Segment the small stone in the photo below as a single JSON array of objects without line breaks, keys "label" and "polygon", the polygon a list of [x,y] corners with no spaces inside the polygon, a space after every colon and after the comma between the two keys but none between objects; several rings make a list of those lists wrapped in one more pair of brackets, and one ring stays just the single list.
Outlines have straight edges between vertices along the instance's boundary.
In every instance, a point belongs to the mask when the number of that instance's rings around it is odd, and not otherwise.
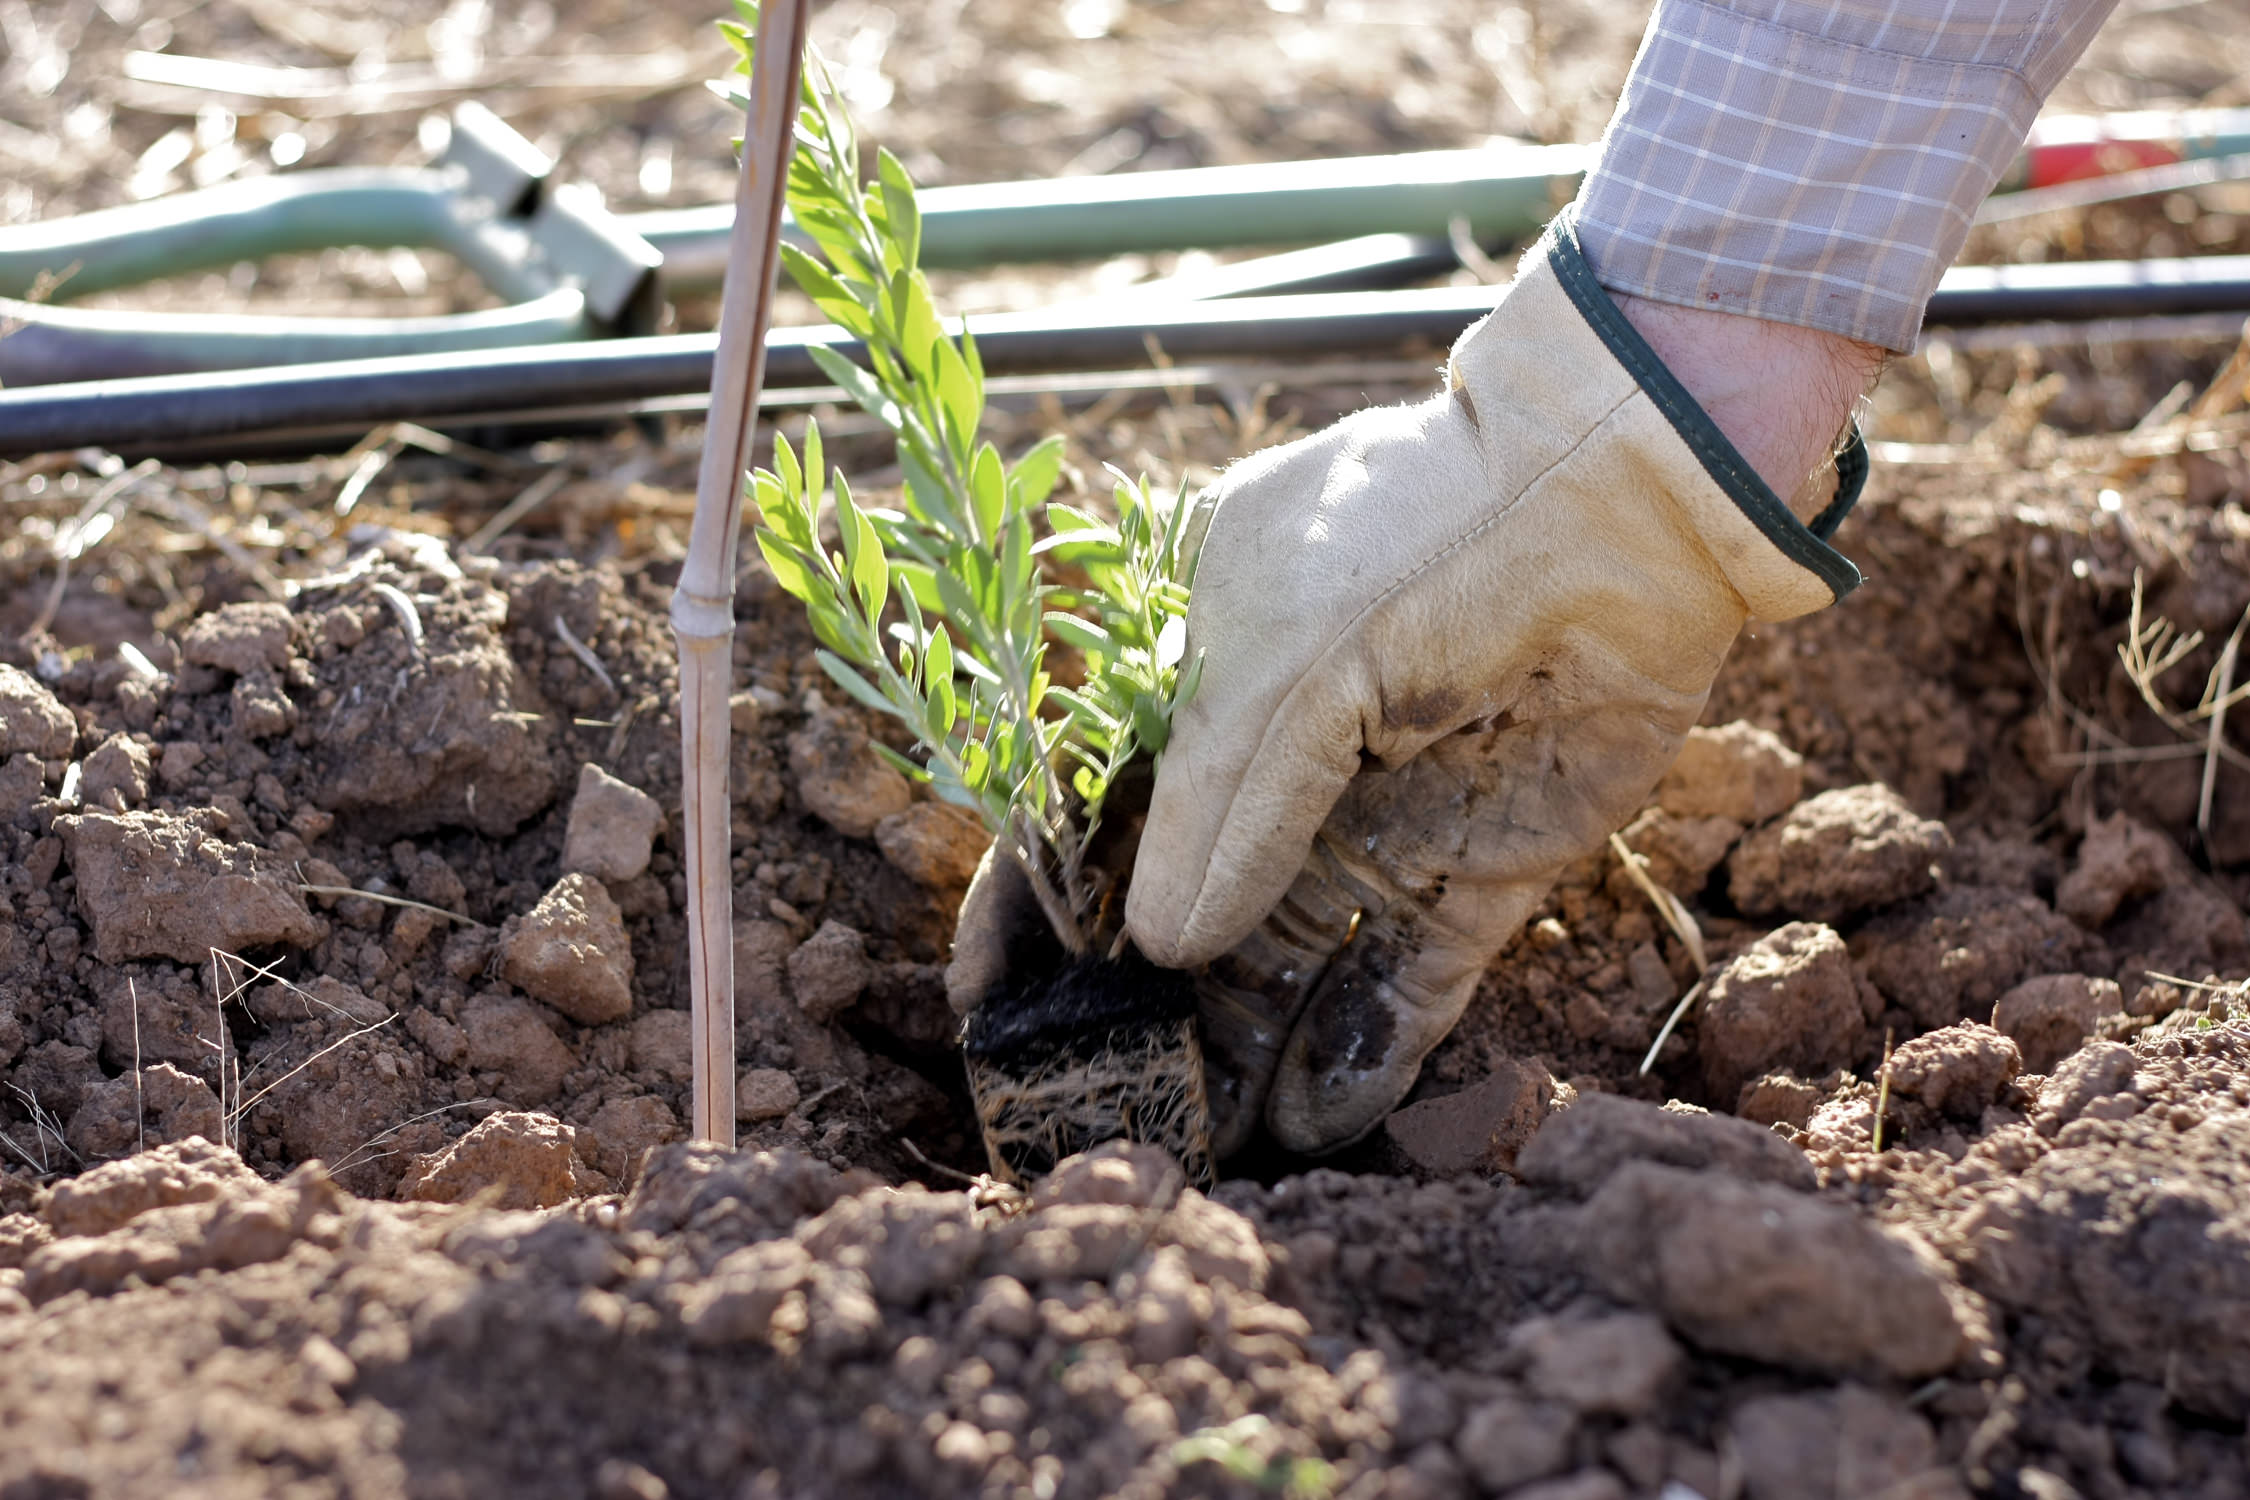
[{"label": "small stone", "polygon": [[991,838],[980,822],[970,814],[944,803],[923,801],[884,818],[874,828],[875,840],[887,861],[920,884],[941,891],[965,891]]},{"label": "small stone", "polygon": [[1830,927],[1801,921],[1781,927],[1730,960],[1708,986],[1697,1030],[1698,1053],[1709,1098],[1732,1102],[1750,1080],[1779,1068],[1814,1077],[1851,1063],[1863,1041],[1869,1012],[1880,1008],[1875,992],[1853,963],[1842,939]]},{"label": "small stone", "polygon": [[1644,1313],[1624,1313],[1588,1319],[1535,1318],[1517,1327],[1508,1338],[1509,1353],[1525,1362],[1524,1381],[1534,1394],[1563,1403],[1579,1413],[1635,1417],[1655,1412],[1686,1368],[1685,1354],[1656,1317]]},{"label": "small stone", "polygon": [[1912,1099],[1959,1121],[1974,1121],[1995,1101],[2001,1089],[2021,1071],[2021,1056],[2014,1041],[1992,1028],[1974,1022],[1965,1022],[1919,1036],[1895,1048],[1887,1067],[1891,1093]]},{"label": "small stone", "polygon": [[398,1191],[403,1200],[455,1203],[478,1199],[490,1207],[505,1210],[544,1208],[608,1189],[609,1184],[578,1159],[576,1130],[547,1115],[504,1111],[488,1117],[445,1150],[420,1160],[409,1170]]},{"label": "small stone", "polygon": [[2077,864],[2062,880],[2056,891],[2056,907],[2084,928],[2097,929],[2107,924],[2126,903],[2159,893],[2176,878],[2186,878],[2185,856],[2162,834],[2121,812],[2091,823],[2078,851]]},{"label": "small stone", "polygon": [[286,666],[290,657],[291,618],[287,607],[273,601],[229,604],[195,618],[181,638],[181,655],[187,663],[214,667],[243,676],[264,671],[277,671]]},{"label": "small stone", "polygon": [[2114,980],[2077,974],[2039,976],[2025,981],[1999,997],[1992,1019],[1993,1027],[2011,1037],[2021,1049],[2024,1071],[2045,1076],[2095,1032],[2103,1018],[2123,1011],[2122,989]]},{"label": "small stone", "polygon": [[799,1086],[790,1072],[772,1068],[753,1068],[738,1076],[736,1091],[736,1114],[739,1121],[754,1123],[784,1117],[796,1109],[801,1097]]},{"label": "small stone", "polygon": [[1826,791],[1797,805],[1776,822],[1746,837],[1730,859],[1729,894],[1741,911],[1755,915],[1777,913],[1829,922],[1926,893],[1935,885],[1934,863],[1952,844],[1944,824],[1917,816],[1890,787],[1878,783]]},{"label": "small stone", "polygon": [[0,760],[23,752],[48,761],[67,759],[75,745],[78,730],[75,718],[39,680],[13,666],[0,663]]},{"label": "small stone", "polygon": [[1503,1058],[1489,1077],[1454,1094],[1412,1104],[1388,1117],[1384,1126],[1393,1144],[1420,1169],[1435,1176],[1512,1171],[1518,1154],[1547,1116],[1554,1084],[1544,1068],[1534,1062]]},{"label": "small stone", "polygon": [[1684,1106],[1659,1106],[1610,1094],[1581,1094],[1574,1104],[1551,1115],[1519,1157],[1517,1172],[1524,1181],[1584,1195],[1593,1192],[1626,1163],[1645,1161],[1719,1172],[1808,1192],[1815,1186],[1815,1174],[1801,1151],[1769,1131],[1749,1122]]},{"label": "small stone", "polygon": [[875,755],[870,739],[839,715],[822,712],[788,740],[790,763],[800,796],[809,810],[848,837],[867,838],[882,820],[907,808],[913,799],[907,778]]},{"label": "small stone", "polygon": [[1803,794],[1803,759],[1774,734],[1744,720],[1722,726],[1690,729],[1677,759],[1659,783],[1655,798],[1663,809],[1683,818],[1726,818],[1747,826],[1761,823],[1793,806]]},{"label": "small stone", "polygon": [[874,967],[866,955],[863,937],[857,930],[832,920],[825,923],[790,955],[787,964],[791,989],[799,1008],[812,1020],[826,1022],[856,1002],[874,976]]},{"label": "small stone", "polygon": [[656,799],[589,762],[582,766],[568,821],[561,867],[565,872],[584,873],[604,882],[621,883],[635,879],[647,869],[656,832],[663,822],[662,808]]},{"label": "small stone", "polygon": [[123,732],[112,735],[82,763],[81,793],[87,805],[121,813],[141,805],[147,798],[151,773],[151,756],[147,748]]},{"label": "small stone", "polygon": [[680,1010],[656,1010],[646,1014],[633,1021],[630,1033],[630,1059],[633,1070],[670,1082],[689,1082],[692,1077],[693,1028],[690,1012]]},{"label": "small stone", "polygon": [[549,1102],[560,1092],[563,1078],[578,1064],[575,1055],[549,1028],[537,1008],[516,997],[495,992],[472,997],[461,1009],[460,1025],[467,1041],[467,1061],[472,1071],[499,1075],[498,1094],[509,1102],[528,1105]]},{"label": "small stone", "polygon": [[618,907],[599,882],[583,874],[565,874],[531,911],[510,920],[501,933],[502,978],[582,1024],[597,1025],[623,1018],[632,1011],[633,956]]},{"label": "small stone", "polygon": [[1555,1474],[1569,1462],[1576,1424],[1568,1408],[1553,1403],[1529,1401],[1514,1397],[1503,1397],[1478,1405],[1468,1413],[1453,1443],[1465,1467],[1487,1491],[1500,1492]]}]

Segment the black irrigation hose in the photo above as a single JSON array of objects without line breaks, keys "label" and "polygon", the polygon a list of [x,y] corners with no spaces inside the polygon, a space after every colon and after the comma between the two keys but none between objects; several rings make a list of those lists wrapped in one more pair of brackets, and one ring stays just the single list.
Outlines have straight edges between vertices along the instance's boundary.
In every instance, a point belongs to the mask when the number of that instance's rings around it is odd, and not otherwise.
[{"label": "black irrigation hose", "polygon": [[[706,391],[716,336],[686,335],[528,349],[407,357],[218,374],[157,377],[0,391],[0,457],[94,446],[126,453],[224,443],[233,448],[292,431],[408,420],[434,425],[473,415],[647,400]],[[1440,349],[1494,302],[1492,288],[1270,296],[1152,306],[1131,301],[978,319],[973,324],[988,373],[1016,374],[1132,368],[1148,363],[1152,343],[1174,361],[1366,357],[1412,346]],[[1931,303],[1930,323],[2073,321],[2250,309],[2250,255],[1952,270]],[[826,384],[806,350],[814,329],[776,329],[768,344],[768,389]]]}]

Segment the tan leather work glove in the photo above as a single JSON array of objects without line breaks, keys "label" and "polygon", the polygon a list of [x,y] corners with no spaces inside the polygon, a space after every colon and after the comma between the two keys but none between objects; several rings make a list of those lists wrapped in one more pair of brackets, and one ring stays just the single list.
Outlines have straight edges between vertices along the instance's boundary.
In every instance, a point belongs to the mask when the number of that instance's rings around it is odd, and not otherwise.
[{"label": "tan leather work glove", "polygon": [[1846,453],[1835,503],[1809,528],[1759,479],[1596,284],[1565,218],[1528,257],[1497,310],[1455,345],[1443,392],[1416,406],[1363,411],[1314,436],[1242,461],[1199,501],[1206,529],[1189,618],[1189,649],[1206,653],[1200,691],[1178,715],[1160,770],[1126,906],[1131,937],[1158,964],[1209,967],[1199,989],[1218,1152],[1239,1148],[1260,1118],[1283,1147],[1315,1153],[1358,1139],[1399,1103],[1428,1053],[1457,1021],[1486,964],[1535,908],[1559,872],[1628,820],[1672,760],[1745,618],[1786,619],[1827,605],[1858,584],[1857,570],[1824,543],[1864,477],[1863,449]]}]

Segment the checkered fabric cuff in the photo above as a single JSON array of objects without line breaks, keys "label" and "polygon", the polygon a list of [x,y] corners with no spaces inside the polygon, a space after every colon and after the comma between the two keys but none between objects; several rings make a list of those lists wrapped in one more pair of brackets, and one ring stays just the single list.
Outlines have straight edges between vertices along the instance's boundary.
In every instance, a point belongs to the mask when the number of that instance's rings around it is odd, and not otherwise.
[{"label": "checkered fabric cuff", "polygon": [[2043,99],[2084,49],[2116,0],[1659,0],[1597,160],[1580,193],[1577,220],[1587,255],[1603,287],[1675,304],[1729,311],[1838,333],[1903,352],[1913,346],[1928,298],[1965,240],[1974,211],[2016,154]]}]

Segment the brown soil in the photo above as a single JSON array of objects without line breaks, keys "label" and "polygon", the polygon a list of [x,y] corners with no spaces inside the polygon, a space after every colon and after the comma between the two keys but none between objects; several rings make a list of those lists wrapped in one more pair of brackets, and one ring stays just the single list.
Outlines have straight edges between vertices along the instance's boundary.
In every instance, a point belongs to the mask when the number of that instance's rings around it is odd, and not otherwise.
[{"label": "brown soil", "polygon": [[[2113,436],[2218,373],[2231,337],[2004,347],[1958,338],[1898,364],[1871,420],[1889,458],[1840,540],[1870,580],[1843,608],[1744,635],[1688,755],[1623,837],[1694,916],[1707,971],[1608,852],[1567,876],[1383,1131],[1330,1163],[1257,1157],[1204,1195],[1157,1155],[1104,1149],[1020,1194],[986,1184],[939,966],[977,840],[867,753],[876,726],[828,690],[792,611],[754,564],[740,580],[733,783],[742,1152],[682,1144],[689,1052],[669,598],[696,433],[643,431],[504,454],[398,452],[345,518],[333,506],[358,458],[156,471],[32,633],[55,573],[49,541],[103,480],[88,454],[0,472],[0,1500],[90,1496],[1507,1495],[1529,1500],[2240,1496],[2250,1481],[2250,993],[2250,776],[2222,757],[2204,818],[2204,724],[2168,725],[2118,658],[2135,610],[2204,637],[2149,688],[2170,713],[2191,709],[2250,600],[2250,489],[2239,400],[2198,409],[2182,451],[2146,456]],[[1412,24],[1342,4],[887,8],[839,1],[819,21],[869,123],[932,181],[1590,135],[1630,54],[1639,15],[1443,3]],[[182,104],[122,75],[128,47],[323,67],[375,46],[412,61],[440,12],[484,33],[487,54],[705,49],[703,5],[572,6],[548,23],[438,5],[150,7],[34,6],[9,23],[11,222],[116,201]],[[725,121],[691,86],[621,100],[524,89],[487,98],[624,204],[723,197]],[[1111,459],[1173,481],[1400,387],[1258,385],[1216,399],[1003,414],[1002,440],[1062,425],[1082,475]],[[2115,23],[2062,101],[2076,107],[2240,103],[2250,12],[2235,3],[2160,8]],[[1979,232],[1973,255],[2021,258],[2239,250],[2248,203],[2218,188]],[[347,255],[143,299],[356,304],[397,292],[396,267]],[[414,109],[303,130],[315,161],[413,160]],[[962,300],[992,306],[1167,270],[1167,259],[957,280]],[[570,482],[481,556],[461,541],[553,466]],[[830,450],[881,490],[882,444],[839,415]],[[245,109],[232,138],[255,145],[303,122]]]}]

